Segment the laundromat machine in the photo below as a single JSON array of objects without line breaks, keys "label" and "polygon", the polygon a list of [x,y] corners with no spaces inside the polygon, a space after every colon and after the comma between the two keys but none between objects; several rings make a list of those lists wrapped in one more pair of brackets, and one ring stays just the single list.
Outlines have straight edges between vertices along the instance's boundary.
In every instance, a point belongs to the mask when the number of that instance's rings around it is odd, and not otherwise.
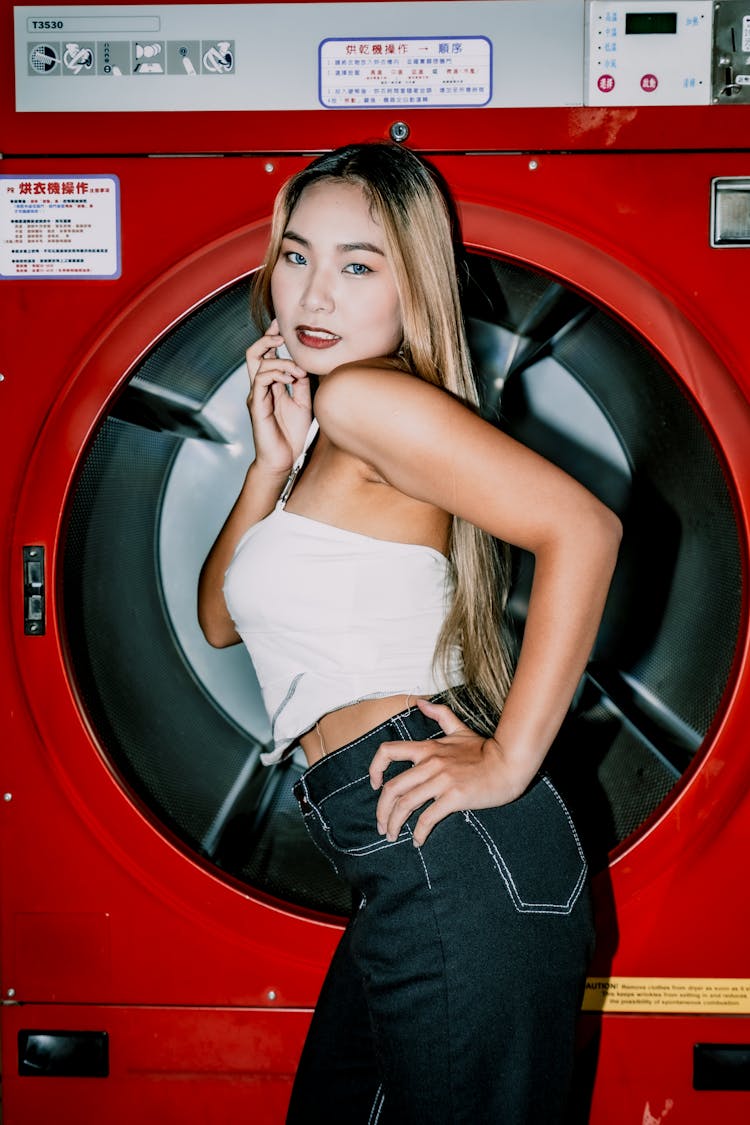
[{"label": "laundromat machine", "polygon": [[[352,140],[390,137],[426,155],[449,181],[460,211],[466,250],[463,297],[486,416],[575,475],[621,515],[626,534],[597,645],[549,764],[574,811],[593,864],[599,938],[582,1009],[574,1119],[602,1125],[739,1125],[750,1120],[750,914],[746,870],[750,839],[750,679],[747,620],[750,477],[750,0],[513,0],[437,3],[3,4],[0,85],[0,412],[3,449],[0,497],[0,740],[2,1103],[6,1125],[281,1122],[310,1013],[350,902],[306,837],[289,792],[301,762],[265,771],[258,757],[270,734],[245,651],[210,649],[194,616],[197,572],[252,457],[243,358],[253,334],[247,283],[262,259],[277,188],[313,154]],[[522,626],[528,562],[517,557],[512,612]]]}]

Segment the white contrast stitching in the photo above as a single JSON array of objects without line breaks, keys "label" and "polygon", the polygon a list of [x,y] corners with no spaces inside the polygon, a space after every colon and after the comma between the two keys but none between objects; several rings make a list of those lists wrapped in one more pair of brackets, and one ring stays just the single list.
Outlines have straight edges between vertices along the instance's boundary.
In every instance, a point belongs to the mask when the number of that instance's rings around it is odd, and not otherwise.
[{"label": "white contrast stitching", "polygon": [[331,865],[338,876],[341,877],[339,869],[332,856],[320,846],[311,830],[307,820],[303,820],[304,825],[312,843],[317,849]]},{"label": "white contrast stitching", "polygon": [[[311,798],[307,782],[313,770],[329,762],[335,757],[370,739],[374,735],[393,724],[403,741],[413,741],[402,719],[419,710],[413,706],[390,718],[347,745],[329,753],[304,771],[299,780],[311,812],[315,814],[327,836],[332,847],[340,853],[353,856],[364,856],[405,842],[412,834],[406,825],[400,832],[395,841],[387,841],[381,838],[362,846],[350,848],[342,847],[334,841],[330,826],[323,816],[322,807],[330,798],[354,786],[369,780],[369,774],[362,775],[329,792],[318,801]],[[439,730],[430,736],[424,741],[441,738],[444,732]],[[425,867],[428,885],[430,881]],[[419,853],[424,868],[424,860]]]},{"label": "white contrast stitching", "polygon": [[541,779],[555,796],[565,815],[576,844],[577,849],[581,860],[585,863],[585,857],[576,828],[564,801],[549,777],[545,774],[540,777]]},{"label": "white contrast stitching", "polygon": [[[432,885],[422,852],[421,846],[414,844],[416,850],[419,856],[424,872],[428,887],[432,892]],[[404,826],[408,831],[413,842],[413,834],[408,824]]]},{"label": "white contrast stitching", "polygon": [[400,736],[403,741],[413,741],[413,740],[400,715],[395,715],[392,720]]},{"label": "white contrast stitching", "polygon": [[[351,742],[340,748],[331,752],[311,765],[305,772],[308,775],[319,767],[329,762],[338,755],[344,753],[367,740],[373,735],[384,729],[397,719],[402,719],[419,710],[416,706],[406,709],[398,714],[389,718],[382,723]],[[440,731],[425,740],[442,737],[444,732]],[[413,740],[409,736],[407,740]]]},{"label": "white contrast stitching", "polygon": [[[322,807],[331,797],[367,780],[369,781],[369,775],[364,775],[342,786],[323,797],[318,804],[308,799],[311,812],[314,812],[327,835],[331,846],[341,853],[356,856],[363,856],[379,850],[405,842],[408,838],[407,832],[403,828],[395,841],[387,841],[380,837],[367,844],[351,847],[345,847],[339,844],[334,840],[331,828],[322,815]],[[303,778],[300,780],[307,796],[307,787]]]},{"label": "white contrast stitching", "polygon": [[306,772],[310,773],[321,765],[329,762],[337,756],[349,750],[370,738],[374,734],[382,730],[393,720],[389,719],[366,733],[357,739],[336,750],[329,752],[325,757],[320,759],[311,765]]},{"label": "white contrast stitching", "polygon": [[377,1088],[369,1116],[367,1125],[377,1125],[383,1105],[384,1099],[383,1087],[381,1082]]},{"label": "white contrast stitching", "polygon": [[337,794],[345,790],[366,780],[369,780],[369,774],[366,774],[358,777],[334,790],[327,792],[325,796],[321,798],[320,803],[322,804]]},{"label": "white contrast stitching", "polygon": [[[348,848],[337,843],[333,838],[332,831],[314,802],[310,802],[311,809],[316,812],[332,846],[338,851],[344,854],[358,856],[363,856],[379,850],[405,842],[408,837],[403,828],[395,841],[387,841],[380,837],[370,843]],[[363,782],[369,779],[369,775],[364,775],[342,786],[328,794],[319,802],[321,806],[336,794]]]},{"label": "white contrast stitching", "polygon": [[570,914],[584,886],[587,873],[587,865],[579,840],[568,811],[562,799],[546,776],[542,776],[541,780],[545,783],[556,798],[564,812],[573,836],[581,863],[581,868],[578,879],[566,903],[527,902],[522,899],[511,873],[502,855],[487,829],[472,810],[464,810],[463,814],[467,824],[475,830],[485,845],[492,860],[505,884],[514,907],[520,913],[539,913]]},{"label": "white contrast stitching", "polygon": [[328,837],[329,841],[334,849],[342,854],[353,856],[365,856],[384,849],[398,846],[408,841],[408,834],[402,829],[396,840],[392,841],[388,841],[380,837],[376,840],[370,843],[355,847],[347,848],[337,844],[329,832]]},{"label": "white contrast stitching", "polygon": [[305,799],[311,812],[314,813],[324,831],[328,833],[329,826],[325,820],[317,803],[311,800],[304,774],[299,779],[299,783],[304,791]]}]

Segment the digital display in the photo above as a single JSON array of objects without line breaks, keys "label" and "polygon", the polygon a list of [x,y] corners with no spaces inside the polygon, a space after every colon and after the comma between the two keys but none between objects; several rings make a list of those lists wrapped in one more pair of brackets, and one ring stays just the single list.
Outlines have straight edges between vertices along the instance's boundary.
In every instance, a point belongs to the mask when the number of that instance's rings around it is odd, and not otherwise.
[{"label": "digital display", "polygon": [[625,30],[626,35],[633,34],[675,34],[677,30],[677,14],[674,12],[640,13],[626,13],[625,19],[626,23]]}]

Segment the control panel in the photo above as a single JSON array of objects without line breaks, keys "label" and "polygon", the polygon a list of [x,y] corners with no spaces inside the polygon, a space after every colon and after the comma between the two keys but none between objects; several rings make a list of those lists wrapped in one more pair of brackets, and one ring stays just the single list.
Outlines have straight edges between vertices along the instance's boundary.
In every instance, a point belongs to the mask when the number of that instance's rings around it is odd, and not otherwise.
[{"label": "control panel", "polygon": [[587,105],[685,105],[708,104],[712,101],[711,61],[713,1],[705,0],[591,0],[588,13],[587,40]]},{"label": "control panel", "polygon": [[16,111],[21,112],[144,112],[163,111],[423,109],[580,106],[666,106],[750,103],[750,0],[506,0],[492,5],[480,0],[359,3],[130,4],[15,6]]}]

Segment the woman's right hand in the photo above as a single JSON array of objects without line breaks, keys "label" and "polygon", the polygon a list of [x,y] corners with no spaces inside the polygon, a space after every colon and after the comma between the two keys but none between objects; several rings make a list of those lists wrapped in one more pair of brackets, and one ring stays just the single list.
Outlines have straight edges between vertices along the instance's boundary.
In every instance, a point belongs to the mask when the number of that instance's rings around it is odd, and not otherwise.
[{"label": "woman's right hand", "polygon": [[279,358],[276,350],[284,345],[283,337],[278,333],[278,322],[273,320],[266,333],[247,350],[246,356],[250,385],[250,392],[247,400],[253,428],[256,462],[271,473],[288,473],[301,450],[312,419],[312,402],[309,375],[291,359]]}]

